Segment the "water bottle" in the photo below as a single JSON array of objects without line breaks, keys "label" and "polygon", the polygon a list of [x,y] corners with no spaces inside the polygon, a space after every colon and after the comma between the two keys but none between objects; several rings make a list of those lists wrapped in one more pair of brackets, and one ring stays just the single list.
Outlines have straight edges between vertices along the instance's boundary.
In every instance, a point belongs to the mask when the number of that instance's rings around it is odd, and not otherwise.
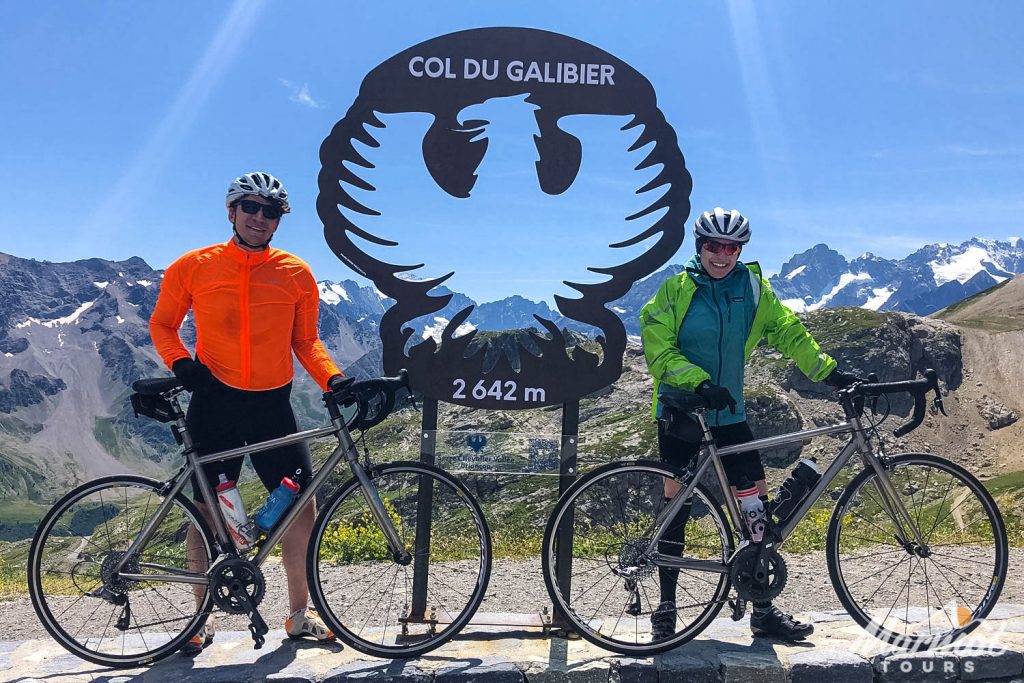
[{"label": "water bottle", "polygon": [[774,498],[769,504],[769,509],[780,524],[788,520],[799,505],[803,502],[811,488],[817,483],[820,478],[814,459],[802,459],[786,481],[782,485]]},{"label": "water bottle", "polygon": [[220,474],[218,484],[215,488],[221,512],[225,520],[227,529],[234,543],[239,550],[247,550],[255,540],[242,499],[234,481],[227,479],[225,474]]},{"label": "water bottle", "polygon": [[764,504],[759,498],[758,489],[748,481],[737,486],[736,497],[740,504],[741,513],[747,525],[751,542],[757,543],[762,541],[765,529],[766,518]]},{"label": "water bottle", "polygon": [[295,499],[300,488],[290,477],[284,477],[279,485],[270,495],[256,516],[256,524],[264,533],[269,533],[292,504]]}]

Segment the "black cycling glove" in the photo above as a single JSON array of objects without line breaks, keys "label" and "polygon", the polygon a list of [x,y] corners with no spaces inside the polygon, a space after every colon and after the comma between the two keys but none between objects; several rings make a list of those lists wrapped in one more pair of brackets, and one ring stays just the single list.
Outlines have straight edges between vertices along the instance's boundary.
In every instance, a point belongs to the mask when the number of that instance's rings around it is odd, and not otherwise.
[{"label": "black cycling glove", "polygon": [[736,401],[732,396],[728,389],[706,380],[696,387],[695,392],[703,398],[707,404],[708,408],[715,410],[724,410],[727,406],[734,415],[735,413]]},{"label": "black cycling glove", "polygon": [[822,381],[838,390],[848,387],[856,382],[863,381],[862,378],[852,374],[840,371],[838,366]]},{"label": "black cycling glove", "polygon": [[193,392],[206,388],[213,382],[214,378],[210,370],[203,364],[190,358],[183,358],[174,362],[172,366],[172,372],[181,383],[186,390]]},{"label": "black cycling glove", "polygon": [[333,394],[336,401],[343,404],[351,397],[351,387],[354,378],[346,377],[341,374],[335,374],[328,379],[328,388]]}]

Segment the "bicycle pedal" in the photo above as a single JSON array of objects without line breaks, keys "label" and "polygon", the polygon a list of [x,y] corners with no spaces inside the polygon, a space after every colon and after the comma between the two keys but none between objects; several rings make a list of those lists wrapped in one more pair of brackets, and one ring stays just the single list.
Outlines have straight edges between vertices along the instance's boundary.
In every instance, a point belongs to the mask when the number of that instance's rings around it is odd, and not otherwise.
[{"label": "bicycle pedal", "polygon": [[265,640],[262,634],[259,633],[257,628],[255,624],[250,624],[249,629],[252,637],[254,641],[254,649],[259,650],[265,644]]},{"label": "bicycle pedal", "polygon": [[269,632],[269,628],[257,610],[254,607],[249,614],[250,620],[249,629],[254,642],[254,649],[261,649],[265,642],[264,636]]},{"label": "bicycle pedal", "polygon": [[732,621],[738,621],[743,618],[746,611],[747,603],[745,599],[737,597],[735,600],[729,600],[728,603],[732,611],[731,616]]}]

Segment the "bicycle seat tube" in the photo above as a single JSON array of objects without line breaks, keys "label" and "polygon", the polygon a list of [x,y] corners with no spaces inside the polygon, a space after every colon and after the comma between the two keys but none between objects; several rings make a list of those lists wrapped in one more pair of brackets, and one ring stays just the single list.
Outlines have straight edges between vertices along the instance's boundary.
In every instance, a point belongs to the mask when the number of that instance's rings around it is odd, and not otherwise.
[{"label": "bicycle seat tube", "polygon": [[[120,574],[129,560],[137,554],[139,549],[149,542],[157,526],[161,523],[173,504],[174,499],[189,482],[194,473],[198,475],[200,484],[200,492],[212,512],[210,516],[215,535],[222,551],[233,549],[226,527],[216,508],[217,504],[205,475],[198,464],[193,442],[186,426],[184,415],[175,392],[166,397],[173,409],[176,416],[172,423],[172,429],[180,437],[186,464],[166,483],[162,492],[164,499],[144,525],[113,571]],[[190,583],[206,583],[205,578],[183,576],[178,577],[182,581]],[[146,578],[128,574],[122,574],[123,578],[138,579]]]}]

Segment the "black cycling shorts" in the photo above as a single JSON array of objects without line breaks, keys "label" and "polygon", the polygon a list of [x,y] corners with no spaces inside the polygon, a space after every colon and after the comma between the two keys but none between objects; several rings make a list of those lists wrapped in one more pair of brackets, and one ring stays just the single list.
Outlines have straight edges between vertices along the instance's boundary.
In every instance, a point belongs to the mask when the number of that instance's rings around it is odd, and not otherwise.
[{"label": "black cycling shorts", "polygon": [[[721,457],[730,484],[736,486],[744,480],[754,483],[765,478],[765,472],[758,450],[752,450]],[[658,435],[659,457],[665,462],[683,468],[688,467],[694,456],[699,452],[700,444],[683,441],[665,433],[663,424],[659,420],[658,427]],[[711,431],[719,448],[748,442],[754,438],[746,421],[722,426],[711,426]]]},{"label": "black cycling shorts", "polygon": [[[291,383],[276,389],[264,391],[248,391],[236,389],[215,380],[210,386],[192,394],[186,417],[186,425],[199,455],[205,455],[293,434],[298,430],[290,399]],[[271,450],[250,454],[250,459],[257,474],[268,491],[277,488],[284,477],[291,477],[303,486],[310,480],[313,470],[310,453],[305,441]],[[243,456],[204,465],[204,470],[211,486],[216,487],[220,474],[225,474],[227,479],[237,481],[243,465]],[[197,478],[193,477],[193,498],[202,503]]]}]

